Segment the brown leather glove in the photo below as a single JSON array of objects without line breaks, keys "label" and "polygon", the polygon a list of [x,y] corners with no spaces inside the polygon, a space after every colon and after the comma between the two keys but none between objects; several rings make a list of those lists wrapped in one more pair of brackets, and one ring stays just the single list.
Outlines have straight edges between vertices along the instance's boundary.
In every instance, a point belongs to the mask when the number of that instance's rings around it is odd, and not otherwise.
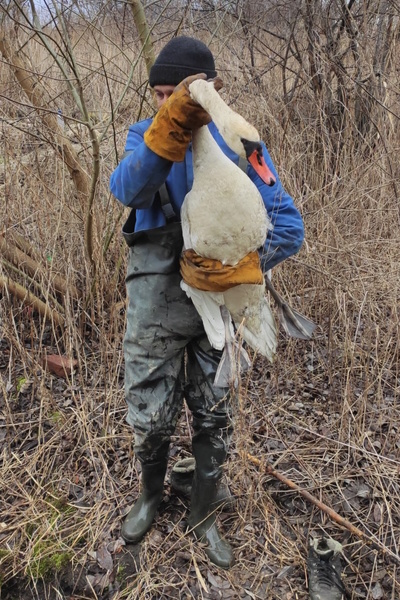
[{"label": "brown leather glove", "polygon": [[198,128],[211,122],[211,117],[201,106],[190,97],[189,86],[195,79],[207,79],[206,75],[202,73],[185,78],[178,86],[159,110],[150,126],[144,135],[144,140],[147,146],[156,154],[168,160],[175,162],[183,161],[188,146],[192,138],[192,130]]},{"label": "brown leather glove", "polygon": [[199,256],[193,249],[188,249],[183,252],[180,260],[180,271],[184,282],[194,288],[205,291],[219,292],[223,292],[235,286],[244,284],[259,285],[264,285],[264,277],[261,268],[259,255],[257,251],[252,252],[245,256],[235,265],[223,265],[219,260],[211,259]]}]

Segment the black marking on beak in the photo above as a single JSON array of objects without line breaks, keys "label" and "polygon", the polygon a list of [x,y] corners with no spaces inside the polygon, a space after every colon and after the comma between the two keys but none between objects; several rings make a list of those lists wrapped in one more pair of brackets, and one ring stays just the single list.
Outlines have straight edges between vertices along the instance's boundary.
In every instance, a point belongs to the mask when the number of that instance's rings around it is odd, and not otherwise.
[{"label": "black marking on beak", "polygon": [[258,142],[250,141],[244,138],[241,138],[241,141],[244,147],[246,153],[246,157],[248,158],[256,151],[257,156],[257,160],[261,167],[262,162],[260,157],[264,156],[263,155],[262,146],[260,142]]}]

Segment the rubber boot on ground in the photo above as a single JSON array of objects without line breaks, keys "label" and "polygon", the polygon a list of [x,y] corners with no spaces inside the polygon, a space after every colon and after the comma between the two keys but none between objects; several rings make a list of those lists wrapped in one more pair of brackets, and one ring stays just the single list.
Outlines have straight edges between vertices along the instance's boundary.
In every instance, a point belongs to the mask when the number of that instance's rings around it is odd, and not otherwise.
[{"label": "rubber boot on ground", "polygon": [[228,542],[222,538],[217,527],[215,514],[212,510],[215,502],[219,482],[219,478],[206,478],[202,477],[197,467],[193,479],[191,499],[191,510],[188,519],[188,523],[198,540],[206,545],[204,549],[211,562],[224,569],[229,569],[233,562],[233,557],[232,550]]},{"label": "rubber boot on ground", "polygon": [[[175,493],[181,494],[189,498],[191,497],[192,485],[196,463],[194,457],[190,457],[179,460],[175,463],[171,471],[170,481],[171,487]],[[228,485],[221,480],[218,485],[214,508],[220,508],[223,510],[228,510],[232,509],[235,501],[234,497],[231,493]]]},{"label": "rubber boot on ground", "polygon": [[142,489],[141,494],[132,508],[127,515],[122,525],[121,531],[121,535],[127,543],[134,543],[139,542],[150,528],[153,522],[163,494],[164,480],[167,466],[167,462],[158,462],[160,463],[142,464],[142,477],[141,475]]}]

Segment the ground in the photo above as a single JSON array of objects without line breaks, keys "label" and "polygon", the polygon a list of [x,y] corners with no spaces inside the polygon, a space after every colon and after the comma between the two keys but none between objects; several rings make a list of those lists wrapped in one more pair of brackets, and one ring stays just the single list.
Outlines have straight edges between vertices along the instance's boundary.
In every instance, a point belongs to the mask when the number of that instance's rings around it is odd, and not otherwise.
[{"label": "ground", "polygon": [[[167,478],[164,497],[153,528],[140,545],[125,545],[119,534],[121,520],[138,493],[138,475],[132,453],[131,432],[124,419],[125,411],[122,391],[123,369],[119,373],[120,388],[109,390],[83,382],[66,380],[37,368],[34,377],[28,381],[22,363],[15,362],[13,377],[9,376],[11,345],[2,341],[1,377],[7,394],[2,410],[1,451],[3,457],[1,530],[3,584],[1,588],[1,600],[55,599],[76,600],[83,598],[110,599],[126,598],[155,599],[221,598],[287,600],[308,598],[306,563],[308,541],[312,535],[328,534],[344,545],[343,578],[351,598],[400,598],[392,552],[396,554],[399,520],[396,510],[398,462],[390,449],[397,448],[397,408],[388,394],[385,405],[375,405],[371,396],[367,411],[364,404],[345,407],[325,375],[323,361],[309,342],[289,342],[281,350],[297,354],[292,369],[278,364],[271,366],[256,358],[251,374],[245,375],[233,407],[236,427],[225,477],[236,500],[231,510],[218,513],[219,524],[234,548],[235,564],[230,571],[222,571],[209,563],[199,544],[186,531],[187,499],[172,492]],[[361,529],[366,537],[360,538],[338,524],[316,506],[264,471],[266,462]],[[190,454],[190,415],[184,411],[171,447],[171,463]],[[344,439],[343,430],[362,421],[360,426]],[[361,440],[354,435],[362,430],[365,434]],[[366,541],[377,542],[375,550]]]}]

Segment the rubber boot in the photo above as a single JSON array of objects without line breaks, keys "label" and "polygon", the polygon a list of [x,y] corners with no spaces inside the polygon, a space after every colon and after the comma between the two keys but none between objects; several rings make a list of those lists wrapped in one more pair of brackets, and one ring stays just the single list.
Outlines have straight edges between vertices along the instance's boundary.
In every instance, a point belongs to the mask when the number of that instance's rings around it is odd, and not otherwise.
[{"label": "rubber boot", "polygon": [[191,504],[191,510],[188,519],[189,526],[194,532],[197,539],[202,543],[206,544],[205,551],[211,562],[220,567],[225,569],[229,569],[233,561],[233,557],[232,550],[228,542],[221,537],[217,527],[215,513],[210,511],[210,507],[214,504],[216,497],[218,485],[218,479],[212,479],[202,478],[197,469],[193,478]]},{"label": "rubber boot", "polygon": [[142,474],[141,478],[142,486],[142,492],[138,499],[126,517],[122,525],[121,531],[121,535],[127,543],[134,543],[139,542],[150,528],[154,519],[163,494],[164,480],[167,467],[167,462],[158,462],[160,463],[142,464]]},{"label": "rubber boot", "polygon": [[[180,460],[175,463],[171,471],[170,481],[171,487],[176,493],[181,494],[189,498],[191,497],[192,485],[196,463],[194,457],[190,457]],[[233,508],[235,500],[230,491],[228,485],[221,481],[220,481],[218,485],[217,493],[214,505],[214,508],[220,508],[223,510],[229,510]]]}]

